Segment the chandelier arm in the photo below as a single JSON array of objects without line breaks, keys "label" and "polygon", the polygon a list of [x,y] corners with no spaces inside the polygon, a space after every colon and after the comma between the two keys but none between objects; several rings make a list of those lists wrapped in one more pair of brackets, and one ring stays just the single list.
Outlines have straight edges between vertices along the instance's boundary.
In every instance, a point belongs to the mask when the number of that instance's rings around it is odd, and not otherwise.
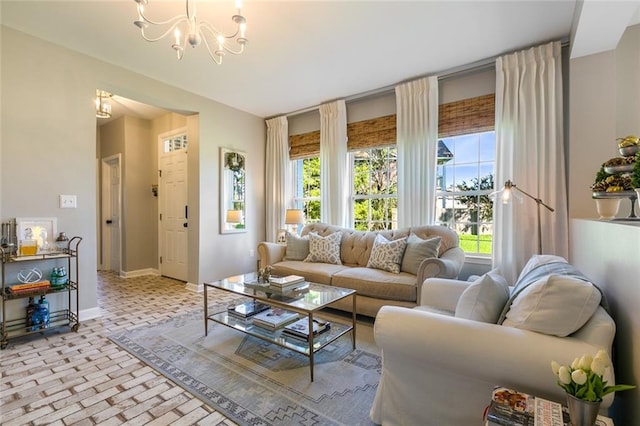
[{"label": "chandelier arm", "polygon": [[219,30],[208,21],[206,20],[201,20],[203,21],[199,21],[199,26],[202,30],[206,30],[212,33],[213,36],[221,35],[226,39],[232,39],[237,37],[240,32],[239,26],[233,34],[226,35],[221,31]]},{"label": "chandelier arm", "polygon": [[[179,21],[174,22],[166,31],[159,36],[154,38],[155,37],[150,37],[145,34],[144,29],[145,28],[140,28],[142,37],[147,41],[150,42],[155,42],[160,40],[167,36],[170,33],[183,22],[182,20],[177,20]],[[183,42],[183,46],[184,48],[184,44]],[[186,41],[186,36],[185,39]]]},{"label": "chandelier arm", "polygon": [[213,52],[212,51],[210,47],[206,37],[202,37],[203,42],[210,56],[218,66],[222,64],[222,57],[218,55],[217,55]]},{"label": "chandelier arm", "polygon": [[[203,36],[203,40],[205,40],[205,43],[210,54],[212,53],[209,46],[208,42],[206,42],[205,32],[207,32],[215,39],[217,44],[217,35],[222,35],[226,39],[230,40],[234,40],[239,33],[237,30],[232,36],[227,36],[223,34],[217,30],[208,22],[204,21],[199,23],[199,28]],[[222,44],[222,49],[225,51],[235,55],[239,55],[243,53],[245,44],[243,43],[239,43],[236,39],[236,43],[240,46],[239,50],[233,50],[225,43]]]},{"label": "chandelier arm", "polygon": [[144,13],[142,5],[138,3],[138,10],[139,16],[143,21],[152,25],[160,25],[160,26],[169,24],[173,23],[177,21],[186,20],[188,21],[189,17],[185,14],[177,15],[165,21],[154,21],[148,18]]}]

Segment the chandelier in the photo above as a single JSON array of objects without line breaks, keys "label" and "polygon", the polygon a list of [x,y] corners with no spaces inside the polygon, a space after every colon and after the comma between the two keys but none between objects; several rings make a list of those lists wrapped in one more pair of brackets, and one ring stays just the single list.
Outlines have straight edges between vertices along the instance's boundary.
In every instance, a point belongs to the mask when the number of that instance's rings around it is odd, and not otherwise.
[{"label": "chandelier", "polygon": [[[232,21],[238,26],[233,34],[224,34],[207,21],[198,19],[196,15],[196,0],[185,0],[186,6],[186,12],[164,21],[155,21],[150,19],[145,15],[144,6],[148,4],[149,0],[133,0],[137,3],[138,19],[133,23],[140,29],[142,37],[147,41],[155,42],[173,33],[174,42],[171,46],[176,52],[178,60],[182,59],[187,42],[194,48],[203,42],[212,59],[220,66],[226,53],[237,55],[242,54],[248,40],[245,38],[246,20],[241,14],[241,0],[236,1],[237,14],[232,16]],[[156,32],[154,36],[148,35],[146,31],[152,28]]]},{"label": "chandelier", "polygon": [[111,104],[110,100],[112,96],[112,94],[103,90],[97,89],[96,92],[95,106],[96,110],[96,118],[111,118]]}]

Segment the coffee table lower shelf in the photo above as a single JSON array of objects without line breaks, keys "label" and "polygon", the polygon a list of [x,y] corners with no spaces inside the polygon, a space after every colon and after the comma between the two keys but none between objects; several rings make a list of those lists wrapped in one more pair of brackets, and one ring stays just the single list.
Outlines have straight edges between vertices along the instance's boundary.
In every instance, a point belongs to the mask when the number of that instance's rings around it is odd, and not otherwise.
[{"label": "coffee table lower shelf", "polygon": [[[312,383],[314,376],[314,365],[313,354],[317,352],[337,339],[350,332],[354,332],[352,326],[336,322],[332,322],[329,330],[313,337],[312,342],[294,338],[283,333],[283,328],[271,330],[253,324],[251,320],[247,320],[237,319],[225,311],[206,316],[205,327],[205,336],[208,335],[208,320],[237,330],[244,333],[288,349],[306,356],[309,358],[310,375]],[[353,349],[355,349],[355,339],[353,339]]]}]

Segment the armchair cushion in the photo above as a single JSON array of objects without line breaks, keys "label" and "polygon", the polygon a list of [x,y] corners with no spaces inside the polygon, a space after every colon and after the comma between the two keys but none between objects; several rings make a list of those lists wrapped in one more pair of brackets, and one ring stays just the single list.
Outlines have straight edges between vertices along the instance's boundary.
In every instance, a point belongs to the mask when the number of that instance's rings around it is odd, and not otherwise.
[{"label": "armchair cushion", "polygon": [[509,289],[505,278],[500,275],[497,269],[495,269],[482,276],[466,289],[461,295],[456,306],[455,313],[456,317],[477,321],[496,324],[499,318],[503,308],[509,297]]},{"label": "armchair cushion", "polygon": [[426,239],[421,239],[413,233],[411,233],[407,240],[407,243],[404,255],[402,258],[401,271],[410,273],[416,275],[421,262],[426,258],[433,258],[438,257],[440,245],[441,245],[442,239],[440,236]]},{"label": "armchair cushion", "polygon": [[591,283],[575,277],[559,275],[549,275],[529,285],[520,292],[511,305],[503,325],[561,337],[565,337],[579,330],[592,316],[600,304],[601,300],[601,292]]},{"label": "armchair cushion", "polygon": [[375,239],[367,265],[368,268],[372,268],[384,270],[389,272],[398,273],[400,272],[400,266],[407,243],[407,238],[402,238],[390,241],[383,236],[378,234]]},{"label": "armchair cushion", "polygon": [[308,234],[309,238],[309,255],[305,258],[305,262],[337,264],[342,264],[340,256],[340,245],[342,237],[342,232],[335,232],[324,237],[312,232]]},{"label": "armchair cushion", "polygon": [[309,236],[300,237],[290,232],[286,232],[286,251],[285,255],[284,260],[304,260],[309,254]]}]

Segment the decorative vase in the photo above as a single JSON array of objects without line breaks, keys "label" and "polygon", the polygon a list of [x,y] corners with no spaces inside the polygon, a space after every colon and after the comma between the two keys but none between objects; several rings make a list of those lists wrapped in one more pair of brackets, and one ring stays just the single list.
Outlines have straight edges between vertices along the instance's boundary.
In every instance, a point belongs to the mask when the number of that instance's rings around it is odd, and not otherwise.
[{"label": "decorative vase", "polygon": [[618,212],[621,199],[619,198],[596,198],[596,204],[597,210],[600,220],[609,220],[615,218]]},{"label": "decorative vase", "polygon": [[634,189],[637,195],[637,200],[639,208],[640,208],[640,188],[636,188]]},{"label": "decorative vase", "polygon": [[567,404],[570,420],[570,424],[573,426],[594,426],[597,418],[601,403],[601,401],[594,402],[582,400],[572,395],[567,394]]}]

